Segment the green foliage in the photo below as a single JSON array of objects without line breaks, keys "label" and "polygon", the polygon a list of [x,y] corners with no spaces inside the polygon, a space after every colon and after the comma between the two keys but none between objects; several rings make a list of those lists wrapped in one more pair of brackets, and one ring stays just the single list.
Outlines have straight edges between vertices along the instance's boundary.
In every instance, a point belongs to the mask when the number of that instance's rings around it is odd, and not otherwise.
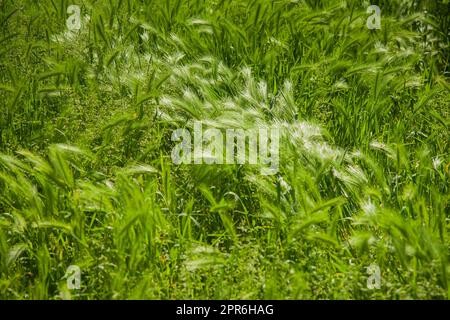
[{"label": "green foliage", "polygon": [[[210,0],[122,1],[0,0],[0,299],[446,299],[450,298],[449,132],[449,1],[377,1],[381,9],[381,31],[366,28],[368,1]],[[272,176],[262,176],[257,165],[174,165],[170,157],[172,129],[190,127],[197,119],[219,128],[246,128],[275,125],[281,129],[279,173]],[[68,265],[78,265],[82,270],[81,290],[68,290],[65,275]],[[81,30],[67,30],[67,7],[73,3],[81,7]],[[381,268],[381,289],[367,289],[367,266],[374,264]]]}]

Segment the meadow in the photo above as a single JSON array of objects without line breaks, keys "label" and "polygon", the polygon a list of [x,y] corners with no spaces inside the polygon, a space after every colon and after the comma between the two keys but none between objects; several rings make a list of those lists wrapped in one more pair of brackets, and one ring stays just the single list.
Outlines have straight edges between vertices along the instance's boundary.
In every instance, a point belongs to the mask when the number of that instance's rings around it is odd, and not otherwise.
[{"label": "meadow", "polygon": [[[382,0],[370,2],[355,0],[70,0],[0,0],[0,299],[450,299],[449,121],[450,105],[450,4],[448,0]],[[171,157],[173,130],[191,127],[198,120],[216,127],[243,129],[265,126],[280,128],[278,173],[262,176],[259,165],[233,164],[174,164]],[[381,8],[380,30],[367,27],[369,5]],[[81,270],[80,288],[69,288],[67,269],[74,265]]]}]

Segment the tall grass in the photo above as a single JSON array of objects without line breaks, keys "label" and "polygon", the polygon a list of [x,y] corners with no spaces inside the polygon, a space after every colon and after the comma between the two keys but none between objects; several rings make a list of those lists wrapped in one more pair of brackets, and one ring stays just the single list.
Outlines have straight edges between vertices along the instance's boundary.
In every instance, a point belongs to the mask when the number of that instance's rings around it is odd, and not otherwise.
[{"label": "tall grass", "polygon": [[[5,299],[236,299],[445,299],[449,298],[449,104],[448,1],[378,1],[382,11],[382,30],[369,30],[366,26],[366,1],[205,1],[197,0],[135,1],[0,1],[0,95],[1,101],[0,140],[0,298]],[[269,125],[281,128],[280,170],[275,176],[262,176],[255,165],[173,165],[170,157],[172,129],[189,127],[198,119],[218,128],[246,128]],[[79,4],[82,14],[82,29],[70,32],[66,26],[68,5]],[[78,265],[82,272],[80,290],[68,290],[65,275],[68,265]],[[367,267],[374,264],[381,268],[381,288],[367,288]]]}]

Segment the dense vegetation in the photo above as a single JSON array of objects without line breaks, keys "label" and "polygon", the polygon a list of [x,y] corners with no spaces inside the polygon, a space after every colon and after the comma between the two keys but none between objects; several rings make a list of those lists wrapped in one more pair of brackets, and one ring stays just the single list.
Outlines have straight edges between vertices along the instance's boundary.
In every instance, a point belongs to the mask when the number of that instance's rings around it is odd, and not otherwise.
[{"label": "dense vegetation", "polygon": [[[0,0],[0,299],[376,299],[446,299],[450,297],[449,131],[450,91],[449,76],[450,20],[449,1],[391,0],[387,1],[245,0],[72,0]],[[198,119],[219,127],[247,128],[257,125],[276,125],[282,129],[279,174],[263,176],[256,165],[173,165],[171,131],[189,126]],[[64,276],[69,265],[78,265],[82,272],[80,290],[68,290]],[[366,23],[370,3],[381,7],[381,29],[369,30]],[[81,30],[69,31],[66,24],[71,3],[81,8]],[[367,287],[369,265],[381,268],[381,288]]]}]

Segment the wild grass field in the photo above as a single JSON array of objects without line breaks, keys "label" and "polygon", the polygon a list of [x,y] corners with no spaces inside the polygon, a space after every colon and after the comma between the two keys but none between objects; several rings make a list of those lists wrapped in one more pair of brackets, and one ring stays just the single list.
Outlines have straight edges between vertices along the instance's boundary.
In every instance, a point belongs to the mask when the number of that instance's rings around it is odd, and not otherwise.
[{"label": "wild grass field", "polygon": [[[374,2],[350,0],[104,0],[0,0],[0,299],[450,299],[449,121],[450,103],[450,5],[448,0],[382,0]],[[261,175],[257,165],[173,164],[171,133],[178,128],[189,128],[194,121],[203,121],[220,128],[247,128],[264,125],[281,127],[279,171],[274,175]],[[367,8],[373,4],[381,8],[381,29],[369,29]],[[66,271],[73,264],[81,269],[80,289],[69,289]],[[76,25],[72,11],[67,9],[73,4],[80,8],[80,24]]]}]

